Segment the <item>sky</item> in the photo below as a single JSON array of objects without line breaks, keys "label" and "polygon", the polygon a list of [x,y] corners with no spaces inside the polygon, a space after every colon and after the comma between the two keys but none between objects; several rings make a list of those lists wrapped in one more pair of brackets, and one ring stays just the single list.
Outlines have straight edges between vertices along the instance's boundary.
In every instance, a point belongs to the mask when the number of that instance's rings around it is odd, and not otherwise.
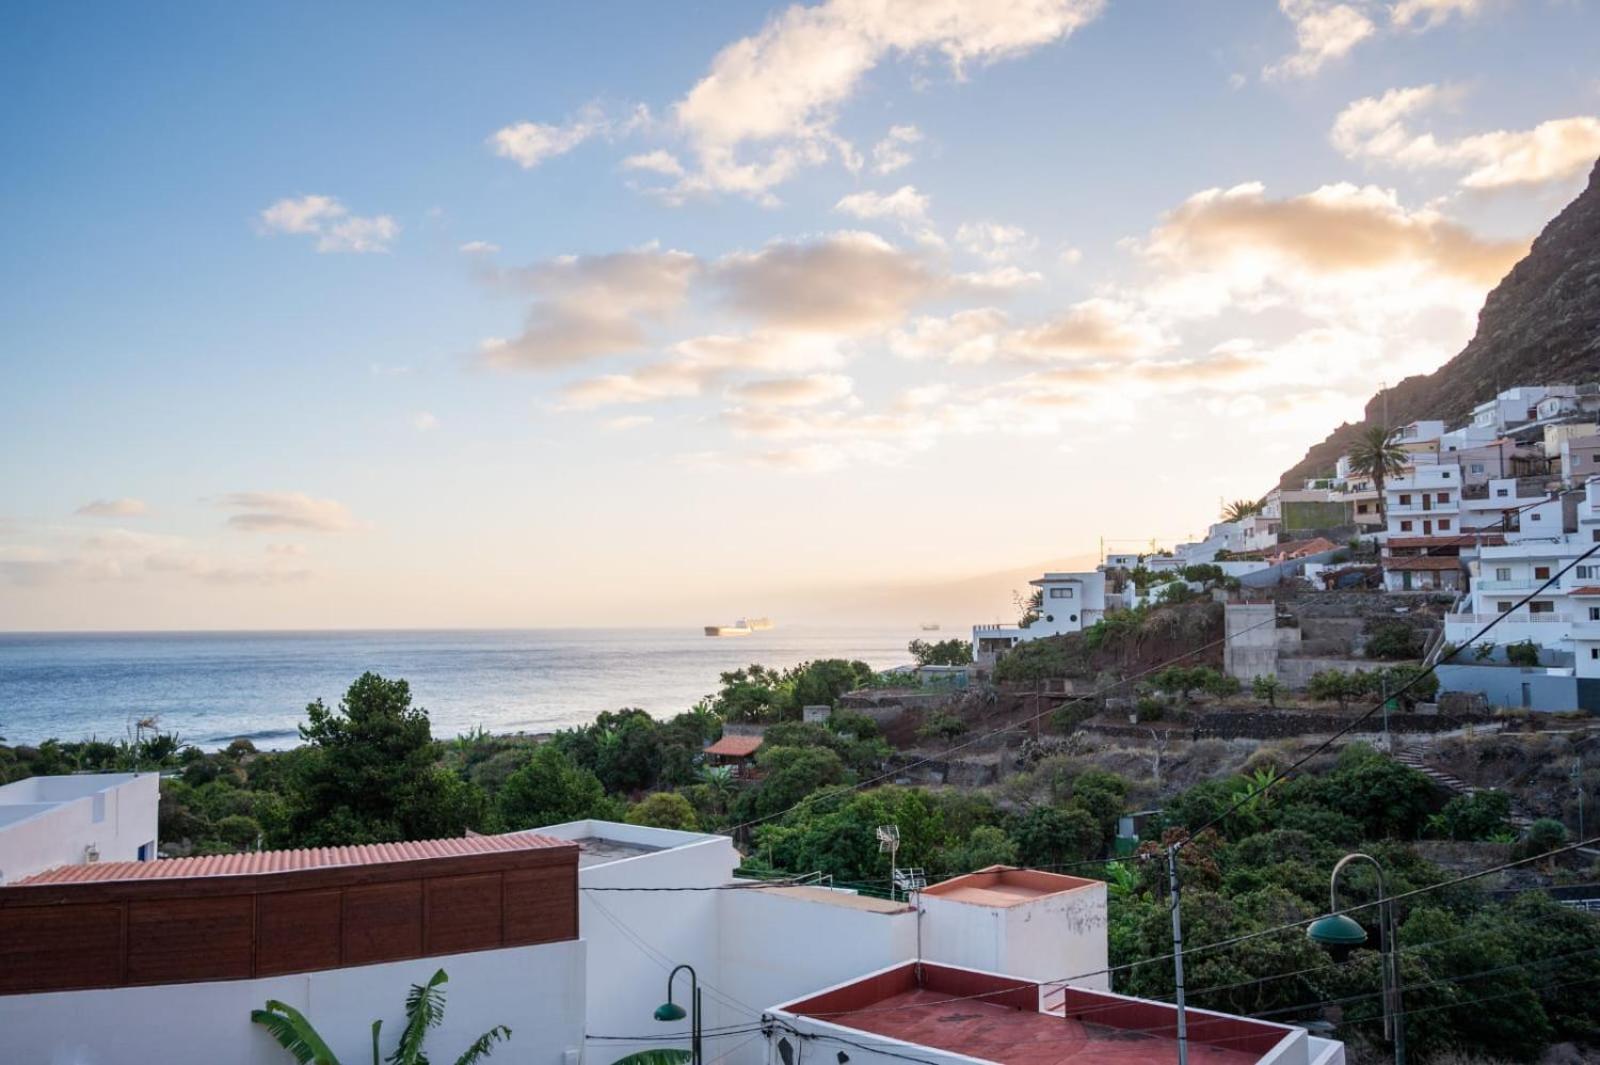
[{"label": "sky", "polygon": [[32,5],[10,13],[0,54],[0,630],[696,625],[767,613],[782,623],[909,623],[950,608],[951,587],[996,614],[1028,568],[1203,532],[1224,499],[1254,497],[1384,383],[1437,368],[1469,339],[1482,298],[1583,183],[1600,150],[1600,9],[1580,0],[829,0],[819,3]]}]

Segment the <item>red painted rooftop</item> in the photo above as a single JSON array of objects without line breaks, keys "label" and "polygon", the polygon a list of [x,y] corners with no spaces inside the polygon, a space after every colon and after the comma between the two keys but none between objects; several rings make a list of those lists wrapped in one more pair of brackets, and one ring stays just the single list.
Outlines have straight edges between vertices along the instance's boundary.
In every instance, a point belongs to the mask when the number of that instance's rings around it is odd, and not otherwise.
[{"label": "red painted rooftop", "polygon": [[763,736],[726,735],[706,749],[705,753],[723,756],[743,757],[753,754],[763,743]]},{"label": "red painted rooftop", "polygon": [[1504,535],[1499,533],[1478,533],[1457,535],[1431,536],[1392,537],[1385,542],[1389,549],[1425,548],[1487,546],[1501,546],[1506,543]]},{"label": "red painted rooftop", "polygon": [[[923,1047],[1009,1065],[1172,1065],[1178,1057],[1175,1039],[1159,1032],[1107,1025],[924,988],[916,988],[879,999],[859,1009],[816,1017],[829,1023]],[[1263,1052],[1229,1045],[1227,1034],[1212,1042],[1190,1039],[1189,1060],[1194,1065],[1255,1065]],[[1275,1042],[1270,1036],[1241,1036],[1240,1042]]]},{"label": "red painted rooftop", "polygon": [[530,833],[511,833],[430,840],[253,852],[140,861],[113,862],[59,866],[13,882],[13,886],[206,877],[276,873],[332,867],[366,865],[575,846],[571,841]]},{"label": "red painted rooftop", "polygon": [[1574,596],[1600,596],[1600,586],[1582,586],[1570,590],[1567,594]]},{"label": "red painted rooftop", "polygon": [[1463,569],[1460,558],[1450,556],[1441,557],[1427,556],[1409,556],[1386,559],[1384,563],[1386,569],[1394,571],[1446,571]]}]

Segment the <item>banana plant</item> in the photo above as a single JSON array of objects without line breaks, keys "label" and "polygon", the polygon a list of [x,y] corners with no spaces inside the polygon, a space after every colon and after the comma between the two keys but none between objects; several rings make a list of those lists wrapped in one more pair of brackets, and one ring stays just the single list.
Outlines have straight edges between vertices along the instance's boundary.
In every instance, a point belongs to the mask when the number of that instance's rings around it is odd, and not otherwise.
[{"label": "banana plant", "polygon": [[686,1065],[693,1057],[689,1050],[674,1048],[661,1048],[638,1051],[618,1060],[611,1065]]},{"label": "banana plant", "polygon": [[[407,995],[405,1028],[395,1049],[387,1058],[382,1058],[380,1050],[381,1020],[374,1021],[371,1028],[373,1065],[430,1065],[422,1047],[427,1033],[442,1022],[445,1001],[442,987],[449,978],[441,968],[423,985],[413,985]],[[339,1059],[305,1016],[292,1007],[278,1000],[268,1000],[264,1009],[251,1011],[251,1021],[264,1026],[299,1065],[340,1065]],[[489,1055],[495,1045],[511,1036],[511,1028],[498,1024],[479,1037],[456,1060],[455,1065],[475,1065]],[[674,1063],[659,1062],[639,1065],[678,1065]]]}]

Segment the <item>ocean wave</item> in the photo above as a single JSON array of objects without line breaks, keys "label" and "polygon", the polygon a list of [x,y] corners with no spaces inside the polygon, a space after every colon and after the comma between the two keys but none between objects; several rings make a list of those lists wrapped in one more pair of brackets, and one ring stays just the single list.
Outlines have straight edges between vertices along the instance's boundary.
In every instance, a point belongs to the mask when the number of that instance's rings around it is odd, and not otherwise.
[{"label": "ocean wave", "polygon": [[253,741],[275,739],[290,737],[299,738],[298,728],[288,728],[286,729],[267,729],[245,732],[225,732],[201,738],[198,742],[203,743],[227,743],[237,739],[242,739]]}]

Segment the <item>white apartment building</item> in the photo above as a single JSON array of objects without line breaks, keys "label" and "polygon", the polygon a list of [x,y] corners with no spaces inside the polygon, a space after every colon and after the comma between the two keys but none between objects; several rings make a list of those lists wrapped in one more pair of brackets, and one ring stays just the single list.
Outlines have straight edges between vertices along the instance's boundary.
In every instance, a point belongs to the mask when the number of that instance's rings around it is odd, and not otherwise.
[{"label": "white apartment building", "polygon": [[1588,479],[1600,474],[1600,436],[1590,435],[1586,436],[1568,436],[1561,440],[1559,447],[1561,480],[1567,485],[1574,487],[1584,484]]},{"label": "white apartment building", "polygon": [[[1475,429],[1490,429],[1496,434],[1502,434],[1509,428],[1537,420],[1539,403],[1552,391],[1550,386],[1520,386],[1502,391],[1494,398],[1478,405],[1474,408],[1470,424]],[[1560,389],[1568,386],[1553,386]]]},{"label": "white apartment building", "polygon": [[1028,583],[1041,592],[1041,606],[1038,619],[1025,628],[1017,625],[983,624],[973,626],[972,641],[974,660],[979,666],[992,665],[996,656],[1023,642],[1080,631],[1103,618],[1106,607],[1105,573],[1101,570],[1082,572],[1051,572]]},{"label": "white apartment building", "polygon": [[159,776],[154,772],[32,777],[0,787],[0,885],[11,883],[51,868],[101,862],[147,861],[156,858],[159,793]]},{"label": "white apartment building", "polygon": [[1459,466],[1441,463],[1415,467],[1404,476],[1391,479],[1384,484],[1388,537],[1453,536],[1460,532],[1461,494],[1461,478]]}]

